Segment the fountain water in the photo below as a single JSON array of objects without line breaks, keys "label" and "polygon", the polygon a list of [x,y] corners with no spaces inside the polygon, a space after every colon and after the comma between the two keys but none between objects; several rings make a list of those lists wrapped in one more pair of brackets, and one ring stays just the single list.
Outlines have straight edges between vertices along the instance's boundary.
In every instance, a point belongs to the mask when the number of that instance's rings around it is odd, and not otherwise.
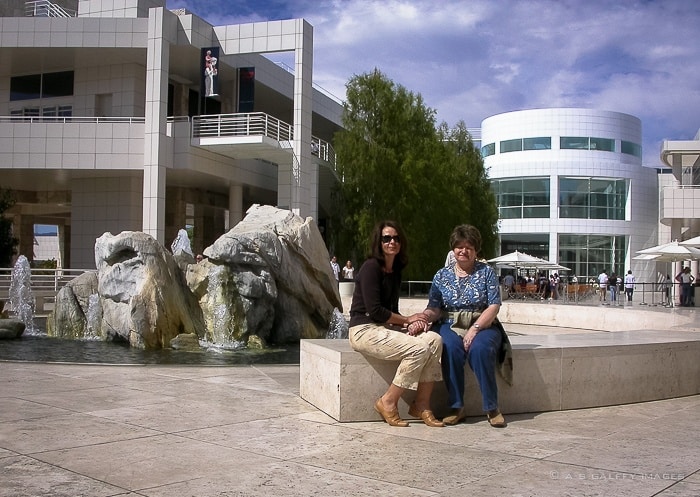
[{"label": "fountain water", "polygon": [[20,255],[17,260],[13,268],[9,293],[12,312],[17,318],[25,324],[25,334],[38,334],[39,331],[34,322],[35,303],[31,287],[31,272],[29,262],[25,256]]}]

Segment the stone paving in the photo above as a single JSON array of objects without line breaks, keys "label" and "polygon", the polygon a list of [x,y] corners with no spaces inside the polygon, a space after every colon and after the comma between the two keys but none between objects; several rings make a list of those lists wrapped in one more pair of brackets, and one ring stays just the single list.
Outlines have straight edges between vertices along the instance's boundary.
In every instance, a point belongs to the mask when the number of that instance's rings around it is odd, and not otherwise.
[{"label": "stone paving", "polygon": [[504,429],[492,429],[483,417],[474,417],[457,426],[433,429],[415,421],[407,428],[395,428],[380,422],[338,423],[299,398],[299,364],[231,366],[101,365],[2,361],[0,367],[0,497],[9,496],[312,496],[543,496],[696,497],[700,495],[700,395],[653,402],[568,411],[506,415],[509,425]]}]

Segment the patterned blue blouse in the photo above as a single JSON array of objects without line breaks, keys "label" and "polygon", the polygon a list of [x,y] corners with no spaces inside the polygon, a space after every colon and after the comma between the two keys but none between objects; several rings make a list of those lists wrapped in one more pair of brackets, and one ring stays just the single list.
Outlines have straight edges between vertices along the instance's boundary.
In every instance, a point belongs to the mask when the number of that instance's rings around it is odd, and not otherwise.
[{"label": "patterned blue blouse", "polygon": [[454,266],[441,268],[434,276],[428,297],[428,307],[441,309],[450,312],[461,310],[474,311],[480,311],[493,304],[501,304],[498,279],[492,267],[482,261],[476,261],[474,271],[466,277],[458,278],[455,273]]}]

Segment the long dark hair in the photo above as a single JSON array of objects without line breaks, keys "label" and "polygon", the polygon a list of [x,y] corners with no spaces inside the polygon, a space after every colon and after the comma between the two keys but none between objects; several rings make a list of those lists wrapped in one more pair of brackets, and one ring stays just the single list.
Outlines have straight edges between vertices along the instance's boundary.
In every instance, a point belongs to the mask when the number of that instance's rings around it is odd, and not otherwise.
[{"label": "long dark hair", "polygon": [[390,227],[396,230],[400,239],[400,249],[394,260],[393,266],[392,270],[399,271],[402,269],[408,264],[407,247],[407,240],[403,231],[396,221],[385,220],[378,223],[373,230],[371,242],[371,257],[376,259],[380,262],[382,266],[385,264],[385,257],[382,248],[382,243],[381,239],[382,233],[384,227]]}]

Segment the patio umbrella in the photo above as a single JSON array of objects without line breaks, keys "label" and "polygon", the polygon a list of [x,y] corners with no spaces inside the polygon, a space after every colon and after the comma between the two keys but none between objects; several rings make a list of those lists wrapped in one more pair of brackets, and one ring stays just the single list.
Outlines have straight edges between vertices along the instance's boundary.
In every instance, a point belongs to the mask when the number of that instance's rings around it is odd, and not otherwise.
[{"label": "patio umbrella", "polygon": [[537,268],[546,265],[551,265],[551,262],[516,250],[516,251],[486,261],[498,265],[504,265],[512,267],[531,268]]},{"label": "patio umbrella", "polygon": [[684,245],[676,241],[675,241],[645,249],[636,252],[641,255],[657,255],[653,260],[660,262],[676,262],[688,260],[696,260],[700,259],[700,249],[688,245]]},{"label": "patio umbrella", "polygon": [[700,248],[700,236],[697,236],[681,242],[680,243],[679,241],[680,245],[693,247],[698,248]]}]

